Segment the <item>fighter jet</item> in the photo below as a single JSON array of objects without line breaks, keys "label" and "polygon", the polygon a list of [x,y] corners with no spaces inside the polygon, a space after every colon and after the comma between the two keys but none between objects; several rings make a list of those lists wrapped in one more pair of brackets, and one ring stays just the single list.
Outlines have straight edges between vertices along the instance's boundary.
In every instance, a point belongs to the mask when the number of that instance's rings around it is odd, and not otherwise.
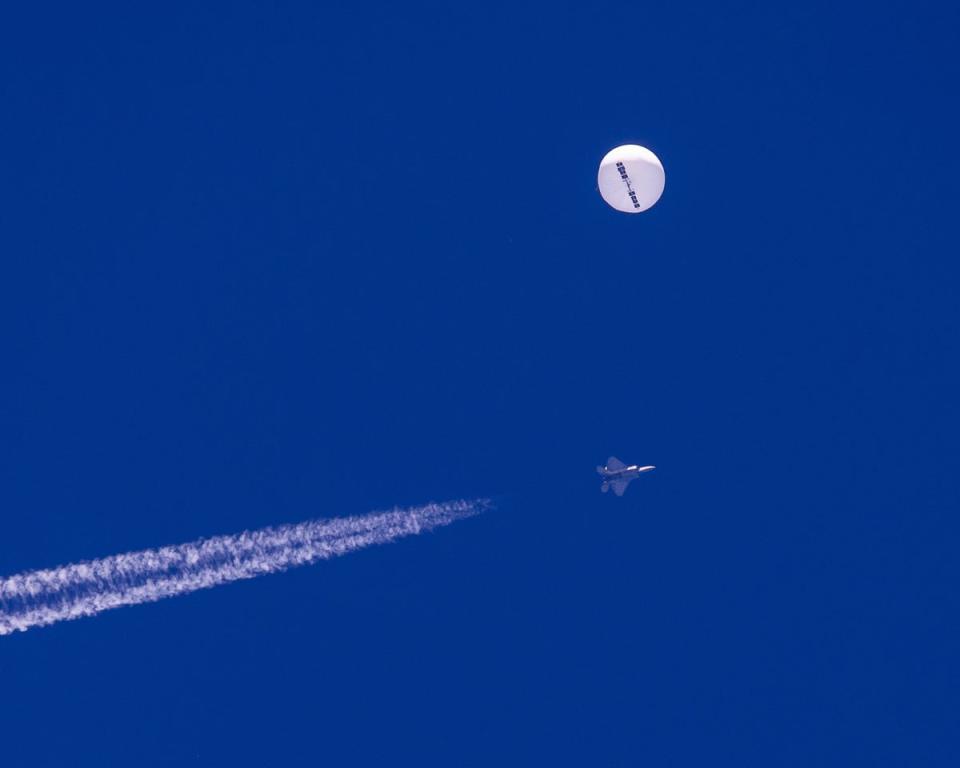
[{"label": "fighter jet", "polygon": [[600,490],[605,493],[612,488],[616,496],[622,496],[630,482],[641,474],[653,470],[655,466],[626,465],[616,457],[611,456],[607,461],[606,466],[597,466],[597,471],[603,479]]}]

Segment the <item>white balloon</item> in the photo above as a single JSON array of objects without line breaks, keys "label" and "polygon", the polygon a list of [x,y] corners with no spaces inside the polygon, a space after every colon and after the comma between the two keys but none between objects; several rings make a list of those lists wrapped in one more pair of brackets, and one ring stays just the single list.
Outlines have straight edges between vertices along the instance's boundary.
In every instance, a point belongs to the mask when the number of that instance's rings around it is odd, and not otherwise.
[{"label": "white balloon", "polygon": [[601,161],[598,173],[598,186],[602,197],[610,206],[619,211],[631,213],[637,213],[647,210],[656,203],[662,194],[665,184],[665,174],[663,166],[655,154],[647,148],[637,145],[622,145],[608,152]]}]

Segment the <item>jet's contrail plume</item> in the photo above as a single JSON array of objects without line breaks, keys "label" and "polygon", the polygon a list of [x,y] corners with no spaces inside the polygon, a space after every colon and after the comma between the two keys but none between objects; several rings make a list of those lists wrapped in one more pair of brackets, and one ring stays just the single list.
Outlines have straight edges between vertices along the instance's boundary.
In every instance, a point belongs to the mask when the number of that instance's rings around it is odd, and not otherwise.
[{"label": "jet's contrail plume", "polygon": [[375,544],[381,544],[448,524],[478,514],[491,505],[487,500],[447,502],[352,517],[318,520],[205,539],[184,544],[118,555],[51,569],[28,572],[0,579],[0,635],[95,614],[105,610],[153,601],[334,557]]}]

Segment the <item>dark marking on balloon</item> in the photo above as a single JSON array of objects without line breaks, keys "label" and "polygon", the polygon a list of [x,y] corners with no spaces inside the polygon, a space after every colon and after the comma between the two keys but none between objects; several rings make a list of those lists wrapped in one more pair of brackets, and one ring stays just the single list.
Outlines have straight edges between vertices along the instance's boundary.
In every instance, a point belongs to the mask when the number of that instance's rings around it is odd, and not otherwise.
[{"label": "dark marking on balloon", "polygon": [[641,206],[638,201],[636,194],[632,188],[632,185],[623,163],[618,161],[616,165],[622,179],[626,185],[629,197],[631,198],[635,208],[640,208]]}]

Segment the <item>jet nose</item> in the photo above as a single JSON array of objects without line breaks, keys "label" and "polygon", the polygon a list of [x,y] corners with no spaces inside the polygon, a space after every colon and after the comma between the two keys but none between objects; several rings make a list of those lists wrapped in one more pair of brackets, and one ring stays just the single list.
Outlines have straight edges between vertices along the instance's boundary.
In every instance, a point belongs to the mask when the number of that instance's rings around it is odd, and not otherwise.
[{"label": "jet nose", "polygon": [[639,472],[648,472],[654,470],[656,467],[653,465],[647,465],[649,466],[640,467]]}]

